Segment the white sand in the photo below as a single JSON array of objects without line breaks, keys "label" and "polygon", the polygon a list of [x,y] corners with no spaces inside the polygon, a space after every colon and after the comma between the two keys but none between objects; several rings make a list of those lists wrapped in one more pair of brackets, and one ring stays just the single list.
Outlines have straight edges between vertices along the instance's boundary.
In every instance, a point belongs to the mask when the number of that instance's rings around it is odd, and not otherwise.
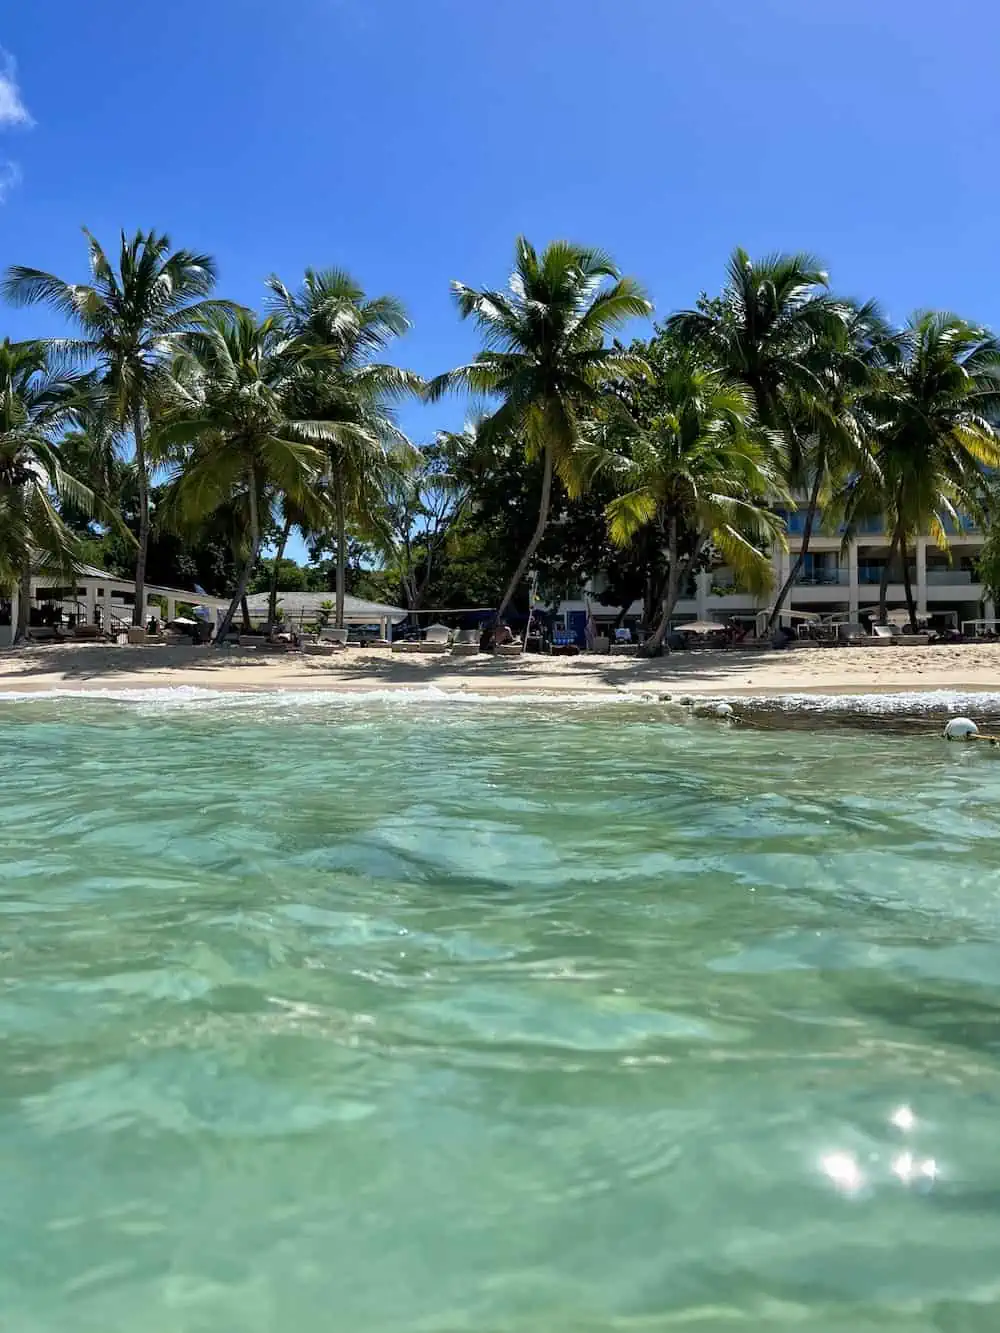
[{"label": "white sand", "polygon": [[843,694],[917,691],[1000,692],[1000,644],[986,643],[948,646],[798,647],[781,651],[693,651],[651,661],[620,657],[555,657],[530,655],[520,659],[498,659],[484,655],[454,659],[446,655],[394,655],[383,649],[350,649],[330,658],[263,651],[166,646],[46,645],[0,652],[0,693],[49,690],[100,691],[191,686],[225,691],[302,690],[364,691],[435,686],[444,690],[509,695],[531,692],[594,694],[633,690],[715,695]]}]

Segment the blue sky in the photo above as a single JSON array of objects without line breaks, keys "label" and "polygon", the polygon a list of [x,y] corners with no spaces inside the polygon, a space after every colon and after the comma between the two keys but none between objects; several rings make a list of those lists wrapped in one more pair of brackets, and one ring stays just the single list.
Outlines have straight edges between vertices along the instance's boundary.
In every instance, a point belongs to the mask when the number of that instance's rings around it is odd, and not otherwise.
[{"label": "blue sky", "polygon": [[[603,246],[646,285],[662,314],[720,286],[726,255],[738,243],[750,250],[807,249],[821,256],[837,288],[861,297],[877,296],[896,319],[919,305],[943,306],[1000,326],[997,285],[999,104],[995,95],[1000,8],[975,0],[620,0],[169,0],[155,5],[130,0],[37,0],[0,13],[0,44],[17,65],[0,65],[0,263],[21,262],[83,278],[82,224],[110,243],[120,228],[157,227],[180,243],[218,256],[221,294],[254,305],[269,271],[293,282],[307,264],[345,266],[372,292],[403,297],[414,323],[396,358],[429,375],[465,359],[475,350],[473,331],[458,321],[447,292],[452,277],[478,285],[503,281],[519,230],[540,245],[557,235]],[[418,442],[462,419],[460,402],[407,410],[404,424]],[[2,329],[13,337],[45,332],[52,318],[43,312],[5,311]]]}]

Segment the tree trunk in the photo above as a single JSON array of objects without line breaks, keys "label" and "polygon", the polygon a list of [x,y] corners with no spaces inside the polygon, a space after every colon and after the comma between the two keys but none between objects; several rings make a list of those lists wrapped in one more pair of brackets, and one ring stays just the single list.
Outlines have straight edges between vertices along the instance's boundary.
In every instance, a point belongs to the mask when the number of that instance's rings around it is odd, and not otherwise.
[{"label": "tree trunk", "polygon": [[337,549],[336,560],[335,609],[335,628],[344,629],[346,569],[346,519],[342,480],[338,477],[335,482],[336,534]]},{"label": "tree trunk", "polygon": [[133,626],[144,626],[146,568],[150,526],[148,473],[143,430],[141,405],[135,404],[132,415],[139,499],[139,534],[135,573],[135,596],[132,619]]},{"label": "tree trunk", "polygon": [[701,542],[696,543],[695,552],[681,564],[678,557],[677,522],[676,517],[671,517],[668,527],[668,572],[666,586],[662,598],[660,618],[656,630],[643,646],[643,656],[651,657],[656,655],[661,651],[678,598],[682,575],[696,557]]},{"label": "tree trunk", "polygon": [[268,613],[269,623],[273,625],[276,619],[277,609],[278,586],[280,575],[280,566],[292,525],[291,521],[286,519],[281,532],[274,560],[269,594]]},{"label": "tree trunk", "polygon": [[911,633],[917,633],[917,613],[908,566],[907,553],[907,545],[905,532],[901,532],[899,546],[902,562],[903,582],[906,601],[910,620],[909,626]]},{"label": "tree trunk", "polygon": [[30,624],[31,590],[31,562],[30,554],[23,561],[19,582],[19,596],[17,622],[13,629],[12,644],[22,643],[27,641]]},{"label": "tree trunk", "polygon": [[505,592],[494,618],[494,627],[499,626],[503,616],[513,598],[545,531],[550,507],[553,472],[553,454],[551,448],[546,448],[538,518],[533,535]]},{"label": "tree trunk", "polygon": [[799,575],[808,551],[816,516],[824,468],[818,461],[813,486],[810,494],[799,552],[792,563],[789,574],[781,588],[769,615],[765,634],[770,635],[779,619],[781,610],[795,581]]},{"label": "tree trunk", "polygon": [[238,608],[244,603],[247,591],[259,554],[260,538],[256,483],[255,477],[251,475],[249,483],[251,541],[249,554],[241,573],[235,593],[218,629],[216,637],[216,644],[223,642],[230,630]]},{"label": "tree trunk", "polygon": [[892,536],[886,562],[881,575],[879,597],[879,624],[885,625],[888,619],[887,604],[887,590],[890,579],[892,563],[899,538],[898,526]]},{"label": "tree trunk", "polygon": [[241,599],[240,605],[242,628],[242,632],[247,634],[251,633],[252,625],[248,602],[245,592]]}]

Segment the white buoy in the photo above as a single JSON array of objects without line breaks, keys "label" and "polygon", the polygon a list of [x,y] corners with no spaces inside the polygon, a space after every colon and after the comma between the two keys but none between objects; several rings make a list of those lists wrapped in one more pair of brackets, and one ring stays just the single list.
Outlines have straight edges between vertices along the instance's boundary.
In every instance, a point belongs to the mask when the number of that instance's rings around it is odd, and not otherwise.
[{"label": "white buoy", "polygon": [[731,719],[735,712],[730,704],[721,702],[714,703],[695,704],[693,711],[695,716],[703,718],[708,717],[722,719]]},{"label": "white buoy", "polygon": [[968,741],[978,735],[978,727],[972,720],[964,717],[957,717],[949,720],[944,728],[944,738],[949,741]]}]

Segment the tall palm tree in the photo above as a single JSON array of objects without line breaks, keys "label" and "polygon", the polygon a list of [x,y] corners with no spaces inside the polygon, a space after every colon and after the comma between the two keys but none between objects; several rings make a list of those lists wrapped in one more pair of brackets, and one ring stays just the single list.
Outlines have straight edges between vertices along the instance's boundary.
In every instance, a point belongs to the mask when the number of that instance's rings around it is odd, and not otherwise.
[{"label": "tall palm tree", "polygon": [[771,581],[770,545],[783,541],[783,524],[768,504],[784,490],[767,434],[757,427],[751,396],[746,389],[684,355],[656,363],[657,379],[647,398],[655,400],[651,410],[639,411],[619,480],[624,489],[607,507],[610,535],[615,544],[625,547],[643,530],[653,525],[665,549],[668,570],[656,630],[644,647],[649,655],[661,651],[686,575],[695,570],[710,547],[727,562],[745,585],[764,591]]},{"label": "tall palm tree", "polygon": [[245,517],[244,563],[230,605],[218,630],[217,641],[224,639],[245,596],[260,554],[264,531],[279,505],[295,506],[312,516],[318,503],[313,488],[324,472],[327,431],[323,424],[292,418],[288,408],[300,362],[291,354],[286,336],[275,318],[259,321],[249,312],[240,311],[208,320],[203,330],[184,335],[158,434],[158,445],[175,456],[178,473],[163,504],[165,517],[179,526],[196,526],[209,516],[234,505]]},{"label": "tall palm tree", "polygon": [[423,392],[424,381],[413,372],[372,359],[410,328],[404,308],[394,297],[368,298],[362,288],[343,270],[307,270],[300,288],[293,292],[276,277],[269,278],[270,309],[305,357],[299,369],[294,395],[295,411],[326,426],[328,466],[325,481],[333,517],[336,558],[335,625],[343,628],[349,524],[372,529],[382,485],[415,460],[416,453],[396,423],[394,409],[400,399]]},{"label": "tall palm tree", "polygon": [[623,276],[606,253],[563,241],[551,242],[540,255],[524,236],[517,238],[514,269],[505,291],[477,290],[455,281],[451,286],[462,317],[474,317],[486,345],[474,361],[437,377],[428,388],[432,401],[451,389],[464,389],[477,396],[498,397],[501,402],[491,421],[498,429],[512,432],[520,439],[527,458],[544,460],[537,524],[496,612],[498,623],[519,587],[545,530],[549,515],[553,475],[557,474],[574,494],[583,484],[578,455],[583,439],[583,417],[599,405],[603,389],[613,380],[629,379],[647,373],[647,367],[634,353],[604,344],[608,334],[634,318],[649,316],[652,306],[635,280]]},{"label": "tall palm tree", "polygon": [[[773,603],[768,627],[772,629],[805,560],[818,515],[823,487],[828,481],[832,459],[829,444],[820,443],[816,430],[817,422],[831,413],[823,402],[824,386],[820,369],[831,361],[831,348],[843,347],[844,327],[857,316],[851,305],[828,294],[828,277],[815,258],[807,254],[771,255],[756,263],[739,247],[730,258],[726,285],[720,298],[671,317],[666,327],[705,350],[719,369],[751,390],[758,421],[781,434],[784,442],[784,476],[791,490],[805,490],[807,497],[801,542],[787,578]],[[877,311],[866,306],[867,318],[854,325],[859,336],[877,323]],[[852,429],[847,425],[828,434],[845,442]]]},{"label": "tall palm tree", "polygon": [[905,594],[912,628],[916,629],[916,610],[907,557],[909,539],[927,530],[941,549],[948,550],[948,529],[962,531],[968,514],[976,515],[984,484],[983,468],[1000,468],[1000,342],[985,330],[946,312],[917,312],[887,347],[889,361],[872,401],[876,427],[878,478],[858,476],[846,488],[849,532],[861,518],[884,513],[890,535],[889,551],[880,586],[879,620],[886,623],[889,574],[897,552],[901,559]]},{"label": "tall palm tree", "polygon": [[130,239],[121,232],[117,271],[96,239],[85,229],[91,274],[90,284],[74,284],[40,270],[16,265],[8,270],[1,286],[6,299],[18,305],[44,302],[74,325],[80,336],[50,341],[54,352],[75,361],[97,365],[111,397],[119,423],[132,433],[139,500],[139,536],[136,560],[133,624],[142,625],[145,599],[145,577],[150,521],[149,495],[151,463],[147,448],[149,426],[177,337],[220,311],[224,303],[203,300],[215,285],[216,267],[211,256],[173,249],[168,236],[139,231]]},{"label": "tall palm tree", "polygon": [[0,587],[20,589],[18,622],[14,627],[14,643],[24,638],[28,628],[33,564],[70,574],[79,558],[78,542],[58,512],[52,497],[62,497],[90,512],[94,495],[66,471],[53,441],[71,421],[79,400],[79,383],[54,371],[44,343],[36,341],[14,343],[7,339],[0,343]]}]

